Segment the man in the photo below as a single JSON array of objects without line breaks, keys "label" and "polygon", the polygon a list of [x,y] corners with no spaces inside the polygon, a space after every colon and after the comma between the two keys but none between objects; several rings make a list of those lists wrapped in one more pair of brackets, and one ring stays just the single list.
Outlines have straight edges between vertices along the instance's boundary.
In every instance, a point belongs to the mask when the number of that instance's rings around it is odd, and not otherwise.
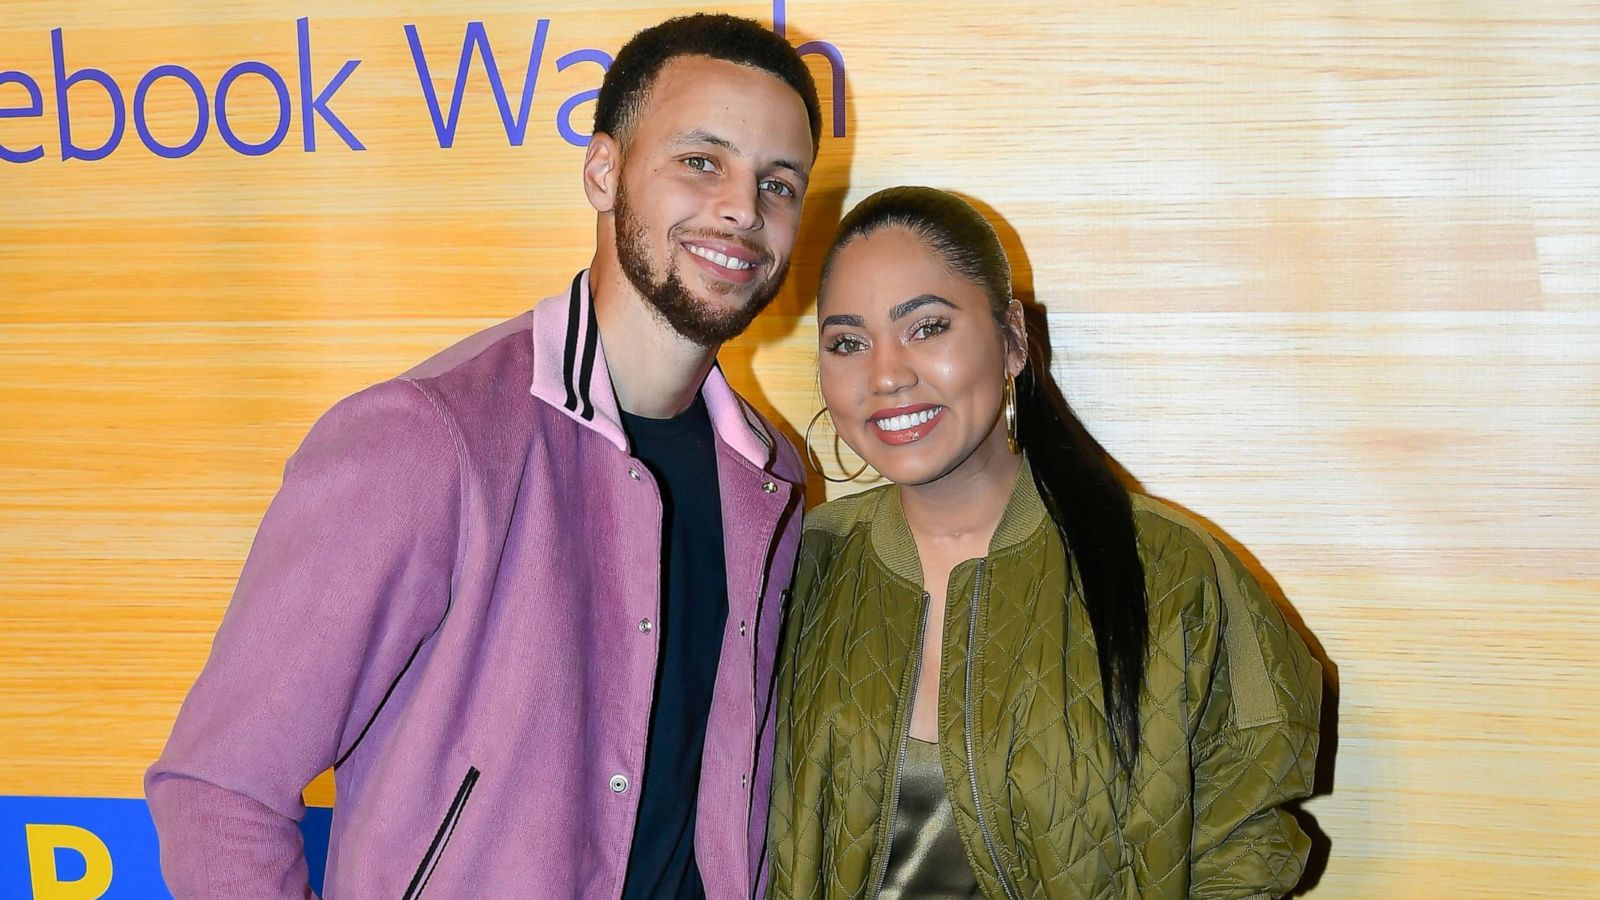
[{"label": "man", "polygon": [[298,823],[303,785],[332,764],[338,790],[325,893],[340,898],[748,897],[760,890],[772,737],[769,698],[782,601],[793,563],[802,503],[802,469],[791,446],[734,394],[714,364],[717,346],[740,332],[781,287],[821,129],[815,85],[792,48],[752,21],[695,15],[640,32],[618,55],[597,98],[596,133],[584,159],[583,186],[599,217],[593,266],[532,311],[471,338],[404,375],[343,400],[317,424],[287,467],[283,486],[265,518],[208,662],[146,782],[168,882],[178,897],[310,897]]}]

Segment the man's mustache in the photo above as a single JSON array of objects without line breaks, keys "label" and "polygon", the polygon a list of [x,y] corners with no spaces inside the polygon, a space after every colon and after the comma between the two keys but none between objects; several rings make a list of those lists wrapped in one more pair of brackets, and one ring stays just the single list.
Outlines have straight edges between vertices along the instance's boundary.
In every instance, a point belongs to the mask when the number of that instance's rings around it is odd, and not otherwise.
[{"label": "man's mustache", "polygon": [[769,250],[747,238],[732,234],[703,229],[690,232],[680,232],[675,236],[680,240],[692,240],[696,239],[718,241],[736,245],[745,250],[754,257],[757,264],[764,268],[770,266],[773,261],[773,256]]}]

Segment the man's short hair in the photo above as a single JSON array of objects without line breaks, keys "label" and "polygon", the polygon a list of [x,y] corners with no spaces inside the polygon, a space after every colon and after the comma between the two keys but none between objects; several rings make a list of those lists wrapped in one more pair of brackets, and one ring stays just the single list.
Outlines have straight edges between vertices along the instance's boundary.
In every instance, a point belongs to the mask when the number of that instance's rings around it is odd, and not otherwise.
[{"label": "man's short hair", "polygon": [[595,109],[594,128],[626,144],[630,130],[646,104],[653,82],[668,62],[681,56],[697,56],[731,62],[765,71],[789,85],[801,98],[807,111],[815,153],[820,146],[821,111],[814,79],[796,51],[781,37],[754,20],[727,15],[703,13],[673,18],[635,34],[621,49],[603,79]]}]

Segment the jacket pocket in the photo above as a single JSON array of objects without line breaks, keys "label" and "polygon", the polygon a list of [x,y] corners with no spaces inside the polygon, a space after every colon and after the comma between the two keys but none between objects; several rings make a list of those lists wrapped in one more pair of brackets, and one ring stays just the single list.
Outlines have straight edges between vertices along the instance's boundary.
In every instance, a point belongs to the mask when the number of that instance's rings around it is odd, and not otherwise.
[{"label": "jacket pocket", "polygon": [[405,893],[401,900],[415,900],[421,896],[454,830],[480,774],[477,768],[470,766],[443,820],[440,824]]}]

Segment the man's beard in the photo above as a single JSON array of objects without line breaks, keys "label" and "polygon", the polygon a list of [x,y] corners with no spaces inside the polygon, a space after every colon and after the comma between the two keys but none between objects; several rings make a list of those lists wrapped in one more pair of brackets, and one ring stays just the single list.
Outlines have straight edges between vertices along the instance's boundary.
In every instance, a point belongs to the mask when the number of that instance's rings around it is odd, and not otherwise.
[{"label": "man's beard", "polygon": [[[741,334],[780,291],[787,272],[787,260],[771,276],[747,288],[753,292],[746,303],[730,308],[719,308],[693,295],[684,284],[675,264],[659,280],[649,261],[649,236],[645,225],[633,212],[620,183],[614,215],[617,254],[622,270],[635,289],[667,324],[686,339],[702,347],[715,348]],[[758,254],[757,268],[762,268],[770,257],[766,252],[730,235],[708,233],[704,236],[745,246]]]}]

